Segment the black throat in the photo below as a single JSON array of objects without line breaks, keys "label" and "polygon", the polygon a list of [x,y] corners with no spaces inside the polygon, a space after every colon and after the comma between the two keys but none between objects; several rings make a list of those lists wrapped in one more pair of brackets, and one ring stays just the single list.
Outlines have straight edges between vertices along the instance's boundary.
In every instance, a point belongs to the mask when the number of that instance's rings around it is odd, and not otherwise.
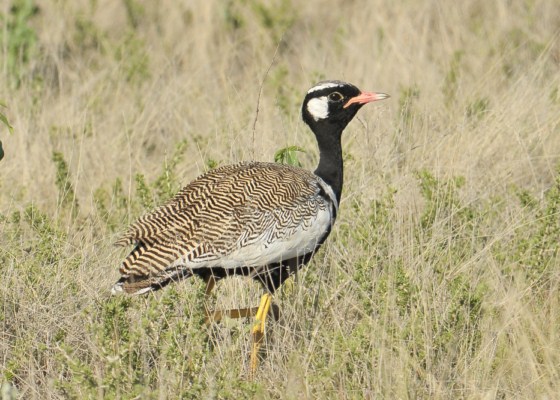
[{"label": "black throat", "polygon": [[340,201],[343,184],[343,164],[341,140],[341,136],[344,126],[341,127],[339,124],[330,124],[326,123],[315,127],[313,129],[317,139],[319,150],[319,163],[317,168],[314,173],[326,182],[333,190],[338,202]]}]

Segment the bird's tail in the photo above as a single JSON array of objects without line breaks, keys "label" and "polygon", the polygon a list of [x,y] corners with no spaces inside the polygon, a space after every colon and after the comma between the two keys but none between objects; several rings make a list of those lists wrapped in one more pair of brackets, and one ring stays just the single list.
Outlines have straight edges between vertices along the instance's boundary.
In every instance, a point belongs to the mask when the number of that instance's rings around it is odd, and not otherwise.
[{"label": "bird's tail", "polygon": [[158,290],[173,282],[188,278],[193,274],[190,270],[182,269],[171,271],[163,271],[160,274],[152,276],[126,275],[121,277],[113,286],[111,290],[112,295],[116,295],[123,292],[128,294],[139,295]]}]

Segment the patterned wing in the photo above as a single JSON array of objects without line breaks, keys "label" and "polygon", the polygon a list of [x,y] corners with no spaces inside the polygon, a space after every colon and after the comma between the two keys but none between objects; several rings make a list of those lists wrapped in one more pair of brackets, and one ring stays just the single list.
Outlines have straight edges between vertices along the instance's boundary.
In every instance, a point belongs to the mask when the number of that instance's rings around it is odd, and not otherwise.
[{"label": "patterned wing", "polygon": [[[131,226],[117,244],[121,245],[136,244],[135,248],[125,260],[120,269],[125,291],[137,291],[141,281],[151,287],[156,283],[188,275],[193,268],[256,266],[285,259],[295,254],[312,251],[320,237],[330,227],[332,210],[328,201],[318,194],[323,191],[320,180],[309,171],[273,163],[242,163],[216,169],[198,178],[183,189],[167,203],[141,218]],[[127,288],[127,282],[136,286]]]}]

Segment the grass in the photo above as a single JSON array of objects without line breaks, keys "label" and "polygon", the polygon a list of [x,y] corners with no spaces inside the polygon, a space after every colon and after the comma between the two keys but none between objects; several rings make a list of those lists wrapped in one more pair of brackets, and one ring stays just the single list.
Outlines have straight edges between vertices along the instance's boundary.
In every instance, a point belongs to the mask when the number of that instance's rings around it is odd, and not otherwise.
[{"label": "grass", "polygon": [[[443,3],[425,2],[348,2],[327,6],[319,1],[297,2],[288,0],[228,2],[53,1],[13,0],[0,5],[0,136],[4,157],[0,162],[0,383],[3,398],[45,399],[72,398],[278,398],[395,398],[466,399],[555,398],[560,391],[560,298],[559,294],[560,192],[560,12],[554,0]],[[111,297],[110,290],[126,251],[111,246],[126,226],[210,167],[251,159],[296,163],[312,170],[317,161],[316,142],[299,117],[300,100],[312,84],[323,78],[347,80],[364,89],[391,93],[390,100],[363,109],[344,134],[345,183],[339,219],[326,245],[306,267],[275,296],[283,318],[270,324],[259,374],[249,380],[250,321],[228,321],[204,328],[203,283],[192,279],[145,297]],[[217,308],[255,306],[261,289],[244,279],[221,282],[210,302]]]}]

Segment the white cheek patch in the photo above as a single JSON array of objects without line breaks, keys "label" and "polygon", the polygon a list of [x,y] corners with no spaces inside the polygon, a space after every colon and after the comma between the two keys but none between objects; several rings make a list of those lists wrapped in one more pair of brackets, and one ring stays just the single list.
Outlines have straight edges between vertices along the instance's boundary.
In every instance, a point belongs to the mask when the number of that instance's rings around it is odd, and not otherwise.
[{"label": "white cheek patch", "polygon": [[326,96],[315,98],[311,99],[307,104],[307,109],[309,113],[313,118],[316,121],[327,118],[329,114],[328,109],[328,100]]},{"label": "white cheek patch", "polygon": [[329,88],[339,87],[341,86],[340,83],[330,82],[325,82],[315,86],[308,90],[308,94],[313,92]]}]

